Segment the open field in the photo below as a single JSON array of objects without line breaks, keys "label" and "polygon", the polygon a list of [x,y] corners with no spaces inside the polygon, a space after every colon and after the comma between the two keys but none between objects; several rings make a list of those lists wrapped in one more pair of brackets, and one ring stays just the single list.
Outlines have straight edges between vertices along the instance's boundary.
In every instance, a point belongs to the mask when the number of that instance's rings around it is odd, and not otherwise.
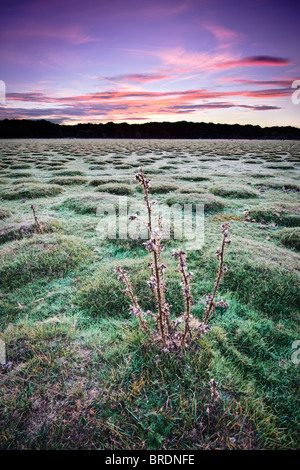
[{"label": "open field", "polygon": [[[0,369],[0,449],[293,449],[299,447],[299,366],[292,361],[293,342],[299,339],[299,292],[300,204],[299,196],[300,142],[290,141],[155,140],[1,140],[0,148],[0,334],[7,347],[7,359],[13,365],[6,371]],[[187,251],[188,266],[192,270],[193,316],[202,321],[206,297],[213,289],[217,268],[215,252],[220,242],[220,224],[229,221],[231,243],[225,256],[228,269],[217,296],[230,304],[227,309],[219,308],[198,348],[179,357],[147,345],[136,320],[128,311],[128,304],[114,270],[117,265],[128,267],[138,296],[145,305],[153,308],[153,299],[147,285],[149,255],[138,240],[101,240],[97,234],[97,209],[103,201],[117,205],[119,195],[126,195],[130,201],[143,202],[143,195],[134,177],[140,166],[151,179],[153,199],[167,204],[204,202],[205,206],[205,242],[203,248]],[[175,317],[183,310],[180,281],[170,252],[181,245],[179,240],[170,240],[163,253],[169,289],[169,298]],[[209,380],[217,380],[220,399],[211,414],[207,414],[206,405],[210,400]],[[44,234],[37,233],[30,204],[34,204]]]}]

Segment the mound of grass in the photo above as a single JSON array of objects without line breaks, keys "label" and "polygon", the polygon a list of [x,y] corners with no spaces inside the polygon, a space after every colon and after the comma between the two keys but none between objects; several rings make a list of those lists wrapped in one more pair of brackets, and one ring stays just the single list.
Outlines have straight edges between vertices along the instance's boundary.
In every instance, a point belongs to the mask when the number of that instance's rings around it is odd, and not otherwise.
[{"label": "mound of grass", "polygon": [[[103,176],[101,176],[90,180],[89,183],[90,186],[94,186],[95,187],[106,184],[112,184],[114,183],[119,184],[120,182],[120,178],[117,178],[107,175]],[[126,183],[125,184],[132,182],[133,178],[127,176],[122,178],[122,183]]]},{"label": "mound of grass", "polygon": [[228,186],[226,185],[216,185],[211,187],[210,189],[211,193],[217,196],[228,198],[237,198],[239,199],[254,198],[258,197],[258,193],[256,192],[252,189],[246,186],[240,185],[233,185],[229,184]]},{"label": "mound of grass", "polygon": [[284,228],[284,229],[277,232],[274,236],[274,237],[279,238],[280,242],[287,247],[297,249],[295,250],[300,251],[300,228],[298,227],[293,227],[289,228]]},{"label": "mound of grass", "polygon": [[245,213],[246,218],[255,221],[264,223],[265,222],[271,222],[275,223],[279,225],[288,226],[300,226],[300,208],[299,204],[267,204],[269,205],[253,207]]},{"label": "mound of grass", "polygon": [[255,183],[255,185],[259,190],[261,187],[265,188],[287,190],[292,190],[299,191],[300,189],[299,185],[295,183],[289,182],[291,181],[274,182],[270,183],[271,182],[261,181],[263,182],[259,182]]},{"label": "mound of grass", "polygon": [[[124,297],[123,286],[117,278],[117,276],[114,272],[114,268],[118,263],[114,261],[105,264],[97,271],[91,280],[80,289],[78,296],[79,303],[89,314],[99,316],[112,316],[110,317],[122,316],[129,317],[128,311],[130,303],[128,298]],[[155,310],[155,300],[154,295],[148,286],[147,282],[150,276],[150,271],[146,264],[151,260],[148,257],[140,260],[128,259],[122,259],[122,267],[128,269],[134,290],[140,302],[141,307],[146,310],[151,309]],[[168,289],[167,300],[172,306],[172,310],[176,315],[180,315],[183,311],[184,307],[183,298],[181,292],[180,275],[173,271],[169,276],[166,274],[167,285]],[[175,263],[168,260],[168,266]],[[171,267],[168,271],[172,271]]]},{"label": "mound of grass", "polygon": [[0,178],[0,185],[4,185],[8,183],[9,183],[9,179],[7,178]]},{"label": "mound of grass", "polygon": [[283,164],[279,164],[273,163],[275,164],[266,164],[265,163],[264,168],[272,169],[287,170],[293,170],[295,167],[293,165]]},{"label": "mound of grass", "polygon": [[46,235],[41,235],[36,237],[27,238],[4,245],[0,252],[0,287],[12,289],[41,278],[51,279],[52,278],[65,276],[69,270],[76,267],[79,263],[88,259],[90,255],[89,251],[79,238],[68,236]]},{"label": "mound of grass", "polygon": [[113,204],[117,214],[118,213],[119,203],[119,198],[117,195],[113,195],[105,193],[100,193],[98,194],[92,193],[90,194],[86,194],[82,196],[78,197],[69,198],[65,200],[61,203],[52,207],[55,209],[66,209],[71,210],[79,214],[96,214],[99,207],[103,204]]},{"label": "mound of grass", "polygon": [[222,158],[223,160],[234,161],[238,161],[240,158],[240,156],[236,156],[232,155],[233,156],[223,156]]},{"label": "mound of grass", "polygon": [[20,185],[26,183],[36,183],[40,182],[36,179],[32,177],[28,177],[24,178],[20,178],[16,180],[11,182],[11,184],[16,185]]},{"label": "mound of grass", "polygon": [[200,185],[191,183],[184,186],[178,188],[177,192],[184,194],[197,193],[203,193],[207,190],[198,186]]},{"label": "mound of grass", "polygon": [[26,183],[17,185],[13,188],[8,186],[0,189],[0,197],[6,200],[24,199],[41,198],[39,197],[55,196],[63,192],[63,188],[57,185],[43,184]]},{"label": "mound of grass", "polygon": [[33,176],[32,173],[26,172],[12,172],[6,175],[6,176],[10,178],[31,178]]},{"label": "mound of grass", "polygon": [[[36,225],[30,221],[29,222],[25,222],[8,226],[0,230],[0,245],[6,242],[23,238],[33,235],[34,233],[38,233]],[[59,225],[58,220],[54,219],[44,220],[42,218],[39,222],[42,228],[44,233],[47,233],[56,231]]]},{"label": "mound of grass", "polygon": [[107,184],[102,184],[100,188],[96,190],[103,192],[106,192],[117,195],[131,195],[135,192],[133,187],[127,184],[123,183],[105,183]]},{"label": "mound of grass", "polygon": [[213,213],[222,211],[225,207],[225,203],[218,198],[210,194],[201,194],[197,193],[183,194],[176,193],[165,200],[165,203],[170,206],[174,204],[178,204],[182,205],[187,204],[191,204],[194,206],[197,204],[204,204],[204,213]]},{"label": "mound of grass", "polygon": [[80,185],[85,184],[87,183],[87,179],[83,177],[75,176],[74,177],[70,176],[71,177],[55,177],[49,180],[49,183],[63,186],[68,185]]},{"label": "mound of grass", "polygon": [[159,169],[154,169],[150,168],[149,170],[147,167],[147,176],[148,174],[151,175],[159,175],[161,174],[161,170]]},{"label": "mound of grass", "polygon": [[118,164],[117,167],[120,169],[130,169],[134,168],[134,165],[127,163],[120,163],[122,164]]},{"label": "mound of grass", "polygon": [[179,176],[175,175],[174,178],[186,181],[194,182],[209,181],[210,178],[201,176],[199,175],[193,175],[192,173],[189,175],[183,175]]},{"label": "mound of grass", "polygon": [[[150,187],[151,193],[162,194],[166,194],[170,192],[176,191],[178,189],[178,185],[171,183],[165,182],[167,183],[159,182],[155,182],[151,181],[151,185]],[[142,189],[139,185],[137,188],[137,189],[140,193],[142,190]]]},{"label": "mound of grass", "polygon": [[94,165],[89,167],[90,170],[103,170],[107,167],[104,165],[103,165],[97,164],[99,165]]},{"label": "mound of grass", "polygon": [[174,170],[172,169],[176,168],[176,164],[171,164],[167,165],[164,165],[159,168],[162,170],[170,170],[168,169]]},{"label": "mound of grass", "polygon": [[16,163],[10,166],[12,167],[9,167],[13,170],[18,169],[30,169],[31,167],[31,165],[27,163]]},{"label": "mound of grass", "polygon": [[59,160],[55,161],[49,161],[45,162],[45,165],[52,168],[55,167],[63,167],[63,162]]},{"label": "mound of grass", "polygon": [[3,207],[0,207],[0,220],[4,220],[12,215],[12,212]]},{"label": "mound of grass", "polygon": [[82,176],[85,174],[81,171],[77,170],[60,170],[54,174],[57,176]]}]

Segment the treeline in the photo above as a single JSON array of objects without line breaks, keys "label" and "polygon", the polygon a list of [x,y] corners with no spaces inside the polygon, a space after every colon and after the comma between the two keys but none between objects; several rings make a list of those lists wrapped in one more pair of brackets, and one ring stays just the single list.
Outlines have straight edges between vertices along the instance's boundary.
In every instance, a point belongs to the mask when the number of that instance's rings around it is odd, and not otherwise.
[{"label": "treeline", "polygon": [[300,140],[300,128],[288,126],[284,127],[264,127],[249,125],[229,124],[199,123],[183,121],[171,123],[172,122],[152,122],[139,124],[117,123],[110,122],[103,124],[89,124],[66,125],[58,124],[45,120],[11,120],[5,119],[0,121],[0,138],[116,138],[139,139],[271,139]]}]

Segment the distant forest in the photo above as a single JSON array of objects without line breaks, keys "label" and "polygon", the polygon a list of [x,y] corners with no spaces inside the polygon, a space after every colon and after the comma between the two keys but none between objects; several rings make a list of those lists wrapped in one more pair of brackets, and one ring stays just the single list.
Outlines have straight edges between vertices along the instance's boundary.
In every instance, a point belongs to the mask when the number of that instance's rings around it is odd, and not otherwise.
[{"label": "distant forest", "polygon": [[45,120],[11,120],[5,119],[0,121],[0,138],[110,138],[114,139],[118,138],[135,139],[270,139],[293,140],[300,140],[300,128],[288,126],[284,127],[269,127],[263,128],[259,126],[250,125],[228,124],[200,123],[183,121],[177,122],[151,122],[139,124],[117,123],[110,122],[103,124],[89,124],[66,125],[58,124]]}]

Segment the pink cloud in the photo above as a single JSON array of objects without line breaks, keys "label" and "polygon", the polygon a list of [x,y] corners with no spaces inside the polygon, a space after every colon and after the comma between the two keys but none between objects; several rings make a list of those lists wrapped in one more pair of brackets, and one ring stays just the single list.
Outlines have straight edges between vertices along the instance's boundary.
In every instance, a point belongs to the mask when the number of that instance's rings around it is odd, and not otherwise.
[{"label": "pink cloud", "polygon": [[149,92],[137,90],[126,91],[122,90],[109,91],[72,96],[52,96],[44,94],[39,90],[32,91],[27,93],[7,93],[7,108],[2,108],[0,114],[1,118],[8,117],[24,118],[25,117],[40,118],[56,120],[75,120],[83,122],[90,120],[99,121],[137,119],[137,115],[142,119],[154,119],[158,116],[166,116],[176,114],[185,114],[189,115],[204,110],[214,110],[232,108],[259,111],[277,110],[281,108],[272,104],[241,102],[224,101],[230,98],[261,99],[268,100],[282,98],[291,92],[286,88],[271,88],[273,89],[251,90],[219,91],[204,89],[198,89],[182,91],[156,92]]},{"label": "pink cloud", "polygon": [[216,37],[217,41],[225,45],[228,45],[236,42],[240,40],[243,36],[242,34],[224,27],[216,25],[212,25],[211,24],[204,26]]},{"label": "pink cloud", "polygon": [[124,82],[130,81],[144,83],[156,81],[159,81],[172,78],[174,76],[170,75],[153,73],[134,73],[132,74],[127,74],[110,77],[102,77],[103,79],[114,82],[121,82],[126,81]]},{"label": "pink cloud", "polygon": [[174,48],[168,48],[153,52],[153,55],[157,55],[162,62],[168,66],[176,67],[177,71],[181,72],[185,72],[195,70],[204,70],[211,69],[220,63],[227,62],[231,62],[235,59],[232,55],[227,52],[217,52],[213,53],[192,51],[193,52],[187,52],[184,48],[180,47]]},{"label": "pink cloud", "polygon": [[236,60],[222,62],[215,65],[216,68],[221,69],[228,69],[238,67],[247,66],[251,67],[252,66],[281,66],[292,65],[292,63],[289,59],[271,56],[252,56]]},{"label": "pink cloud", "polygon": [[293,78],[289,79],[287,78],[283,79],[265,80],[259,80],[247,79],[236,77],[225,77],[218,79],[222,82],[238,83],[242,84],[260,86],[267,86],[288,87],[286,88],[291,87],[292,82],[297,79]]},{"label": "pink cloud", "polygon": [[219,49],[213,52],[208,52],[188,51],[181,47],[177,47],[173,48],[166,48],[150,52],[150,55],[156,56],[168,67],[173,67],[179,73],[207,71],[209,72],[215,69],[225,70],[228,69],[246,66],[250,67],[265,66],[281,66],[292,65],[292,63],[289,59],[280,57],[261,55],[241,58],[231,53],[227,50]]},{"label": "pink cloud", "polygon": [[80,106],[82,102],[88,104],[104,102],[102,103],[112,102],[116,104],[119,102],[126,103],[130,105],[144,105],[149,101],[156,106],[166,102],[186,102],[187,104],[201,100],[221,99],[225,97],[270,98],[279,98],[287,96],[291,93],[289,88],[281,88],[275,89],[252,90],[218,91],[203,89],[164,92],[130,91],[125,91],[121,90],[90,93],[82,95],[57,97],[59,96],[49,96],[37,91],[25,93],[7,93],[7,100],[11,101],[39,103],[45,103],[70,104],[73,106]]}]

